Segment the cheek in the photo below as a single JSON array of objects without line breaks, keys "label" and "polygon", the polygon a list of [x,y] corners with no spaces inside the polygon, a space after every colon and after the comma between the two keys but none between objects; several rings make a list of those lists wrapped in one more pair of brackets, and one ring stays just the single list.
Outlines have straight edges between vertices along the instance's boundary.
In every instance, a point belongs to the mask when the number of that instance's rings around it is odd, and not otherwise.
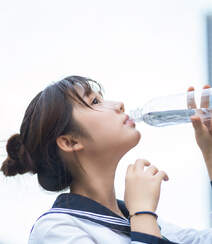
[{"label": "cheek", "polygon": [[129,142],[129,138],[134,135],[133,134],[133,128],[131,131],[131,128],[127,128],[126,126],[122,125],[121,121],[116,118],[117,119],[112,119],[112,117],[111,116],[109,120],[108,117],[106,117],[98,120],[94,123],[90,124],[90,126],[89,130],[92,137],[95,143],[111,147],[120,145],[120,144]]},{"label": "cheek", "polygon": [[99,120],[99,122],[97,121],[90,126],[90,130],[93,135],[95,138],[99,138],[103,139],[104,138],[111,137],[111,133],[117,133],[117,129],[121,129],[110,121],[106,119],[103,120]]},{"label": "cheek", "polygon": [[83,125],[85,125],[87,130],[93,139],[97,142],[103,139],[106,140],[110,138],[111,139],[113,135],[116,136],[121,133],[122,125],[120,121],[116,118],[113,117],[115,116],[104,114],[99,113],[92,117],[86,119],[87,123]]}]

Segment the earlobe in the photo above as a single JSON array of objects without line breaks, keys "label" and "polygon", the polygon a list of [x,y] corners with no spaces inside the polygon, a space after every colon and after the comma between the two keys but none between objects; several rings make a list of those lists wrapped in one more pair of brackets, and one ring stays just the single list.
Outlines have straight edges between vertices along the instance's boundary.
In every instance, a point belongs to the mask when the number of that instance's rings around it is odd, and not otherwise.
[{"label": "earlobe", "polygon": [[59,148],[64,151],[67,152],[79,151],[83,149],[83,145],[78,141],[69,135],[63,135],[59,137],[56,140],[56,142]]}]

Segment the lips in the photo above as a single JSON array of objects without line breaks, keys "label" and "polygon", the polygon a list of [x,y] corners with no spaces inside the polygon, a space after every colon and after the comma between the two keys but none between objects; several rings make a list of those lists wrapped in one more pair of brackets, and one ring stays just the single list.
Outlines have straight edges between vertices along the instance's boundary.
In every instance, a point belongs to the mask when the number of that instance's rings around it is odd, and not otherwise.
[{"label": "lips", "polygon": [[135,126],[135,124],[134,120],[129,117],[129,115],[126,115],[125,119],[123,123],[126,124],[134,124]]}]

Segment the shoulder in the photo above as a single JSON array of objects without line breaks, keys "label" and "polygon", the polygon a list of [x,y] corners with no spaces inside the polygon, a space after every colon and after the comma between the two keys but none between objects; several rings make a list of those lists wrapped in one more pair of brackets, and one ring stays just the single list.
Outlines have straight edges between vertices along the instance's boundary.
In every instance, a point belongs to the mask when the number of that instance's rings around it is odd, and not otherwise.
[{"label": "shoulder", "polygon": [[65,238],[67,235],[67,233],[72,233],[73,235],[77,235],[81,233],[82,231],[80,220],[72,216],[66,214],[60,213],[46,212],[48,213],[43,214],[36,222],[34,225],[30,234],[29,243],[43,243],[44,240],[48,240],[47,244],[48,243],[54,243],[50,241],[52,241],[58,238]]},{"label": "shoulder", "polygon": [[36,243],[50,244],[55,243],[53,244],[61,243],[61,240],[63,240],[63,243],[79,243],[94,244],[93,240],[95,240],[99,243],[107,243],[110,241],[114,240],[119,243],[121,239],[124,243],[129,239],[125,236],[117,233],[108,228],[103,225],[94,222],[89,220],[76,217],[68,214],[54,213],[46,213],[39,218],[36,222],[30,235],[28,244],[38,244]]}]

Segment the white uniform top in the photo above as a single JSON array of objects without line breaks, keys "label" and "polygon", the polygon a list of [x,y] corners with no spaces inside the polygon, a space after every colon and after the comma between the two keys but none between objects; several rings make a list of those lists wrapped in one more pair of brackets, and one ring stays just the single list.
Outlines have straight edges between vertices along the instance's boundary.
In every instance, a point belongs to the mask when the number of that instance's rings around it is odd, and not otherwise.
[{"label": "white uniform top", "polygon": [[86,197],[76,194],[66,193],[58,196],[52,208],[38,219],[33,227],[30,235],[28,244],[108,244],[171,244],[177,243],[186,244],[212,244],[212,229],[202,231],[198,231],[193,229],[184,229],[174,225],[165,222],[158,218],[158,223],[161,229],[161,232],[163,239],[151,235],[138,232],[131,232],[129,218],[129,213],[123,201],[117,200],[120,209],[125,217],[121,217],[99,203]]}]

